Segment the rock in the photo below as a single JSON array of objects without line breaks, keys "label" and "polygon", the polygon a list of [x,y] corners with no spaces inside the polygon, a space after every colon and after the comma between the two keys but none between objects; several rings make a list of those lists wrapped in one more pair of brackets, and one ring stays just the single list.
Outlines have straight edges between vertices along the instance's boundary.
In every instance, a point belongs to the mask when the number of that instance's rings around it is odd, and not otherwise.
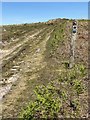
[{"label": "rock", "polygon": [[39,47],[36,51],[36,53],[40,52],[40,48]]}]

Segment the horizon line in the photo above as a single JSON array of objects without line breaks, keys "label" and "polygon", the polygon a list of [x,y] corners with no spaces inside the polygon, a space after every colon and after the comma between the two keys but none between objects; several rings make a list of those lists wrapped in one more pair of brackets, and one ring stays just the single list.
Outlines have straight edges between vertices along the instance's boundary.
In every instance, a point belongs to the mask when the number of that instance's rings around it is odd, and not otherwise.
[{"label": "horizon line", "polygon": [[17,25],[26,24],[30,24],[39,23],[39,22],[43,23],[47,22],[51,20],[63,19],[74,20],[74,19],[77,20],[90,20],[87,18],[51,18],[53,19],[49,19],[44,21],[30,22],[31,23],[27,22],[19,23],[14,23],[6,24],[0,23],[0,26],[9,25]]}]

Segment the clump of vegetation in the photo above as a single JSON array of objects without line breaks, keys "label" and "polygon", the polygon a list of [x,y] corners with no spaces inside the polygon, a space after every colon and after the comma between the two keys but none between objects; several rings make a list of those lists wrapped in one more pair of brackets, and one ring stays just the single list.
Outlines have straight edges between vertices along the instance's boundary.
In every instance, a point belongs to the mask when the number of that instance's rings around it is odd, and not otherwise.
[{"label": "clump of vegetation", "polygon": [[54,26],[54,31],[53,31],[49,40],[47,44],[48,45],[47,48],[48,52],[46,51],[47,52],[49,57],[54,55],[56,51],[60,44],[63,44],[64,40],[64,31],[66,23],[67,22],[62,22],[64,23],[61,23],[57,26],[58,25]]},{"label": "clump of vegetation", "polygon": [[33,118],[33,119],[37,118],[36,119],[44,118],[48,119],[46,118],[58,117],[58,113],[60,109],[61,105],[61,102],[57,94],[54,90],[54,88],[50,85],[49,84],[46,88],[43,84],[43,86],[36,87],[35,91],[36,97],[36,99],[34,103],[32,102],[30,102],[30,103],[27,108],[27,109],[22,112],[21,114],[21,118],[24,118],[24,120],[29,120]]},{"label": "clump of vegetation", "polygon": [[84,87],[81,81],[79,80],[74,80],[73,85],[73,86],[76,91],[77,95],[81,94],[82,92],[83,94]]},{"label": "clump of vegetation", "polygon": [[[64,69],[60,76],[57,80],[51,81],[51,82],[46,85],[48,86],[43,85],[41,86],[37,86],[35,90],[36,98],[34,102],[30,102],[28,106],[20,113],[20,118],[23,118],[25,120],[35,119],[39,119],[43,118],[46,119],[59,118],[59,116],[63,116],[64,117],[69,116],[76,117],[80,116],[79,113],[80,109],[80,105],[79,101],[78,96],[84,92],[84,86],[81,81],[80,79],[82,74],[86,71],[85,70],[84,66],[80,65],[76,65],[74,68],[70,69]],[[67,109],[71,109],[71,113],[69,110]],[[73,97],[70,96],[74,95],[73,96]]]}]

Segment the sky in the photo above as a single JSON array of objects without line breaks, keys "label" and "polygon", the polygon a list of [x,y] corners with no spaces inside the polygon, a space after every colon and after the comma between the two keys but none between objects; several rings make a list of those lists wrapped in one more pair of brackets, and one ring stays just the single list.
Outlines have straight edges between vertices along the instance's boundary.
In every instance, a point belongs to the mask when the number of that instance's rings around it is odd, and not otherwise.
[{"label": "sky", "polygon": [[43,22],[47,21],[51,19],[62,18],[83,19],[88,19],[88,2],[3,2],[2,5],[2,24],[17,24],[28,23],[39,22]]}]

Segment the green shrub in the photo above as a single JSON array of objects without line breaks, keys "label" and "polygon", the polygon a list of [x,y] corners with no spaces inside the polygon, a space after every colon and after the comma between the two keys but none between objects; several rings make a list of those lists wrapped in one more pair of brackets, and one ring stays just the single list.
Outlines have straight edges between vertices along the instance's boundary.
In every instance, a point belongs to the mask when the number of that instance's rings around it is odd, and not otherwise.
[{"label": "green shrub", "polygon": [[83,93],[84,87],[81,81],[79,80],[74,80],[73,85],[74,88],[77,94],[78,95],[82,93]]},{"label": "green shrub", "polygon": [[51,88],[52,88],[52,85],[50,88],[50,84],[48,87],[48,88],[44,86],[38,87],[37,86],[35,90],[36,98],[35,102],[30,102],[30,103],[27,107],[25,111],[24,109],[20,115],[20,118],[23,118],[25,120],[29,120],[33,118],[38,119],[43,118],[47,118],[45,119],[50,118],[54,118],[58,117],[58,113],[60,109],[61,105],[60,99],[59,98],[55,92],[55,91],[53,92]]},{"label": "green shrub", "polygon": [[[81,79],[81,76],[78,76],[82,73],[84,73],[84,67],[80,66],[81,65],[77,65],[72,69],[64,69],[60,75],[60,76],[57,80],[51,81],[51,82],[46,85],[48,86],[43,85],[41,86],[37,86],[35,90],[34,91],[36,95],[36,98],[34,102],[30,102],[27,107],[27,108],[22,111],[20,115],[20,118],[23,118],[23,120],[28,120],[39,119],[43,118],[47,120],[48,119],[54,118],[58,118],[58,116],[62,113],[61,109],[63,108],[63,114],[66,114],[67,112],[67,115],[74,116],[74,117],[78,115],[79,115],[80,105],[79,101],[78,96],[84,92],[84,86],[82,82],[79,78],[80,77]],[[72,113],[69,112],[67,107],[72,107],[74,112]],[[74,95],[74,98],[69,96],[69,94]],[[70,100],[70,106],[68,106],[69,102]],[[75,98],[77,99],[74,99]]]}]

